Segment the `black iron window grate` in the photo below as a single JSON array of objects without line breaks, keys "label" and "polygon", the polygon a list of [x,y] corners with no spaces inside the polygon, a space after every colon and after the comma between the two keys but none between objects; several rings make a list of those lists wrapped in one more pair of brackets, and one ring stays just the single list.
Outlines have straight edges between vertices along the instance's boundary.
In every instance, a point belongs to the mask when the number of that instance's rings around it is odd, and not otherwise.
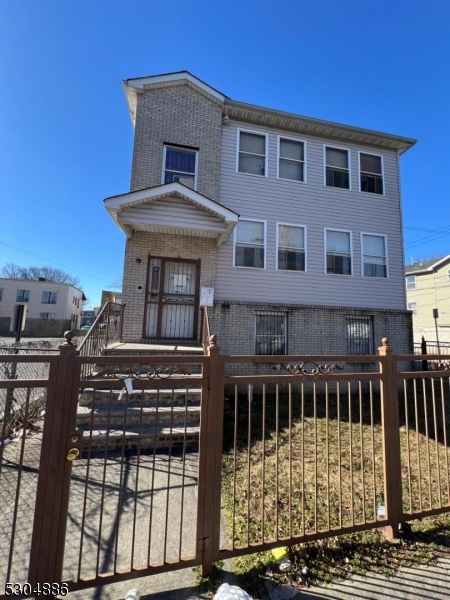
[{"label": "black iron window grate", "polygon": [[352,355],[370,355],[375,353],[374,348],[373,321],[373,316],[348,316],[346,325],[347,327],[347,354]]},{"label": "black iron window grate", "polygon": [[258,312],[255,317],[255,353],[258,355],[285,355],[287,352],[287,322],[286,313],[278,312]]}]

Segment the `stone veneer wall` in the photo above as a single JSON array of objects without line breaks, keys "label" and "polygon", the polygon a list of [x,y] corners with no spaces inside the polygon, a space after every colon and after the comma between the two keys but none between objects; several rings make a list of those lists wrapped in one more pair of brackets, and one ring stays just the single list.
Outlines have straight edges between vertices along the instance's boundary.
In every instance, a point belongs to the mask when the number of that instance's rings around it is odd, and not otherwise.
[{"label": "stone veneer wall", "polygon": [[174,86],[145,90],[138,98],[131,183],[131,192],[161,184],[163,151],[165,143],[192,147],[199,150],[198,165],[198,192],[215,201],[219,201],[219,185],[222,117],[222,104],[216,100],[207,98],[186,84],[179,84]]},{"label": "stone veneer wall", "polygon": [[[145,301],[145,293],[149,255],[153,256],[201,260],[200,281],[200,286],[214,287],[215,281],[216,247],[216,241],[213,239],[142,232],[135,232],[133,238],[126,243],[122,300],[126,305],[124,311],[124,322],[122,340],[126,342],[138,342],[142,341]],[[137,291],[138,285],[142,285],[142,292]],[[135,262],[138,257],[142,263]]]}]

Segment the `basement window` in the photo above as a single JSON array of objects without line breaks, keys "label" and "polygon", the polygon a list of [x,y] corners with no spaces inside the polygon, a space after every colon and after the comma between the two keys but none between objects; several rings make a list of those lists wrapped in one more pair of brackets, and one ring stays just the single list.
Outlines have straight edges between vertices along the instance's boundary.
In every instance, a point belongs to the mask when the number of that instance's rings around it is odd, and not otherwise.
[{"label": "basement window", "polygon": [[255,317],[255,354],[260,355],[285,355],[287,347],[286,338],[286,313],[274,312],[258,312]]},{"label": "basement window", "polygon": [[374,346],[373,317],[371,316],[347,316],[347,354],[352,355],[371,355],[375,353]]}]

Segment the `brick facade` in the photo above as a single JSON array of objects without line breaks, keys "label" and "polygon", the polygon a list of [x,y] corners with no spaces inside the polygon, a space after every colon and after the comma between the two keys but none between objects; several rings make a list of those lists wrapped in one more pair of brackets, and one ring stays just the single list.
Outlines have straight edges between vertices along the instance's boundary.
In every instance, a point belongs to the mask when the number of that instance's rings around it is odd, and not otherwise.
[{"label": "brick facade", "polygon": [[[212,239],[141,232],[135,232],[133,238],[126,243],[122,300],[126,305],[124,312],[123,342],[138,342],[142,341],[145,301],[145,293],[149,255],[163,257],[201,260],[200,275],[200,286],[214,287],[215,279],[216,251],[216,241]],[[138,291],[138,286],[142,286],[142,291]],[[136,263],[136,259],[141,259],[140,263]]]},{"label": "brick facade", "polygon": [[220,152],[221,143],[222,106],[219,102],[206,98],[186,84],[146,90],[139,95],[137,109],[131,184],[131,192],[161,184],[163,149],[165,144],[183,145],[199,149],[198,180],[198,192],[215,201],[219,201]]}]

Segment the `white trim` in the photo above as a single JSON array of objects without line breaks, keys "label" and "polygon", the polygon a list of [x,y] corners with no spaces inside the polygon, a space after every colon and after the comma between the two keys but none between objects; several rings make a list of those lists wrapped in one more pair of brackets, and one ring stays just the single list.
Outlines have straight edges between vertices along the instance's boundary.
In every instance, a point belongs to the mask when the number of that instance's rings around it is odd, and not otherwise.
[{"label": "white trim", "polygon": [[[277,271],[297,273],[307,273],[307,227],[306,225],[283,222],[276,222],[276,269]],[[304,271],[300,271],[283,269],[279,269],[278,264],[279,235],[279,225],[289,226],[293,227],[302,228],[304,231],[304,257],[305,267]]]},{"label": "white trim", "polygon": [[[352,182],[351,159],[351,149],[349,148],[334,145],[330,144],[323,144],[323,176],[324,186],[330,189],[343,190],[352,191]],[[326,148],[342,150],[347,151],[348,155],[348,162],[349,184],[349,188],[344,188],[331,186],[327,186],[326,181],[326,166],[327,168],[326,159]]]},{"label": "white trim", "polygon": [[[238,221],[233,231],[233,268],[247,269],[256,270],[267,270],[267,221],[261,219],[246,217],[239,217]],[[264,266],[262,269],[259,267],[253,267],[239,266],[235,264],[235,260],[236,238],[237,228],[239,221],[259,222],[264,224]]]},{"label": "white trim", "polygon": [[[358,188],[360,192],[365,193],[371,194],[375,196],[386,196],[385,189],[384,163],[384,156],[381,154],[359,150],[358,151]],[[382,186],[383,192],[380,194],[373,192],[363,191],[361,188],[361,174],[360,155],[363,154],[370,156],[373,156],[381,158],[381,170]],[[375,173],[372,175],[376,175]]]},{"label": "white trim", "polygon": [[[353,241],[352,230],[347,230],[336,228],[331,228],[327,227],[329,228],[324,228],[324,271],[325,275],[331,276],[348,277],[352,277],[354,272],[354,262]],[[346,233],[350,234],[350,244],[351,266],[351,271],[350,275],[333,273],[327,273],[327,231],[333,231]]]},{"label": "white trim", "polygon": [[[413,315],[414,316],[418,316],[418,301],[416,300],[411,300],[407,302],[407,310],[412,311]],[[415,308],[409,308],[410,303],[411,304],[415,304]]]},{"label": "white trim", "polygon": [[[268,133],[258,131],[249,129],[241,128],[236,128],[236,173],[243,175],[251,176],[256,177],[268,177]],[[265,174],[263,175],[259,175],[251,173],[246,173],[239,171],[239,164],[240,142],[240,132],[249,133],[255,135],[265,136],[265,168],[264,166]]]},{"label": "white trim", "polygon": [[[306,140],[301,139],[288,136],[281,135],[277,135],[277,179],[284,181],[290,181],[296,183],[300,183],[307,184],[307,144]],[[304,158],[303,163],[302,163],[304,167],[303,172],[303,180],[300,181],[291,179],[283,178],[279,176],[280,152],[280,143],[281,139],[291,141],[298,142],[303,144],[303,150]],[[294,161],[293,162],[301,162],[303,161]]]},{"label": "white trim", "polygon": [[154,84],[155,85],[163,83],[167,83],[186,80],[208,94],[223,102],[227,98],[222,94],[186,71],[181,72],[165,74],[139,78],[125,80],[125,85],[129,87],[133,87],[138,89],[142,89],[146,86]]},{"label": "white trim", "polygon": [[195,150],[191,148],[180,146],[173,145],[169,143],[163,145],[163,159],[162,164],[161,185],[165,185],[165,176],[166,170],[165,166],[166,160],[166,152],[167,148],[178,150],[190,152],[195,154],[195,160],[194,183],[194,191],[197,191],[198,183],[198,172],[199,154],[199,150]]},{"label": "white trim", "polygon": [[[366,279],[375,280],[385,280],[389,279],[389,269],[388,248],[387,235],[385,234],[369,232],[360,232],[361,261],[361,276]],[[363,236],[365,235],[369,235],[377,237],[383,237],[385,244],[385,250],[386,272],[386,277],[366,277],[364,274],[364,255]]]}]

